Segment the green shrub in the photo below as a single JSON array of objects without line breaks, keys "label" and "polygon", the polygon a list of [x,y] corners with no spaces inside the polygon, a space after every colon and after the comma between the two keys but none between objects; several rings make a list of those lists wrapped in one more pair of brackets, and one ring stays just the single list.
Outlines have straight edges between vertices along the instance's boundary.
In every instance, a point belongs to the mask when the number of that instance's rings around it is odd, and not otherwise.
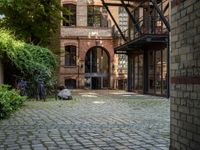
[{"label": "green shrub", "polygon": [[27,98],[19,95],[19,91],[18,91],[14,89],[9,89],[11,88],[7,85],[0,85],[0,119],[2,119],[9,116],[12,112],[17,110],[18,108],[22,106],[26,99]]},{"label": "green shrub", "polygon": [[3,29],[0,28],[0,54],[2,54],[3,55],[5,60],[7,60],[11,63],[22,73],[22,77],[29,83],[29,87],[30,93],[34,93],[36,91],[38,79],[41,78],[44,80],[45,84],[47,87],[51,87],[54,83],[55,69],[57,65],[57,61],[56,57],[49,49],[38,46],[32,44],[28,44],[22,41],[16,39],[12,33],[10,31]]},{"label": "green shrub", "polygon": [[0,29],[0,52],[5,54],[8,59],[23,73],[28,76],[33,78],[33,76],[38,76],[44,78],[47,82],[47,80],[51,79],[54,73],[57,62],[55,56],[49,49],[38,46],[32,45],[33,44],[28,44],[22,41],[16,40],[12,33],[4,29]]}]

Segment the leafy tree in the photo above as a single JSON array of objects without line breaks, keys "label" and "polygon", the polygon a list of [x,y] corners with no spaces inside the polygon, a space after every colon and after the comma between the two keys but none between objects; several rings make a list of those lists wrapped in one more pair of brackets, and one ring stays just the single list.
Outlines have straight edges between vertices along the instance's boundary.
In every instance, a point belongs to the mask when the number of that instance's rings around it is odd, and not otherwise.
[{"label": "leafy tree", "polygon": [[2,15],[6,16],[2,19],[0,19],[0,25],[1,27],[5,27],[14,31],[17,38],[22,39],[27,42],[37,44],[44,46],[47,46],[49,43],[49,38],[51,34],[57,32],[59,28],[59,24],[60,20],[65,19],[60,16],[62,10],[63,12],[64,13],[70,13],[69,11],[65,9],[60,6],[60,1],[58,0],[0,0],[0,14],[4,14]]}]

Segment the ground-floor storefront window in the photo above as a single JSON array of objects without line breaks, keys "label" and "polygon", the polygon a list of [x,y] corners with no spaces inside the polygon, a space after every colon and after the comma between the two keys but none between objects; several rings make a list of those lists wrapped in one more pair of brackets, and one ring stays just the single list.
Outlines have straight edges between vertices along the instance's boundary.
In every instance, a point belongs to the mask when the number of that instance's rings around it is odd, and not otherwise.
[{"label": "ground-floor storefront window", "polygon": [[167,61],[167,50],[165,49],[161,49],[163,50],[152,50],[148,52],[148,90],[147,92],[149,93],[161,95],[166,95],[167,87],[167,81],[166,83],[167,75],[167,65],[166,67]]},{"label": "ground-floor storefront window", "polygon": [[135,54],[129,55],[129,59],[128,88],[131,91],[138,91],[143,93],[159,95],[167,95],[167,48],[163,48],[165,49],[155,50],[147,50],[142,53]]}]

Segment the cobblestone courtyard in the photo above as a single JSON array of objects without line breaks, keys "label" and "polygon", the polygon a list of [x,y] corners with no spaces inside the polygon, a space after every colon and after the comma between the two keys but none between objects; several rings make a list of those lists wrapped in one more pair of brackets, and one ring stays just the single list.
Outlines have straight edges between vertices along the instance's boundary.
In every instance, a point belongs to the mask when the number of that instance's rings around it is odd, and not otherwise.
[{"label": "cobblestone courtyard", "polygon": [[128,149],[143,150],[167,150],[169,146],[169,100],[164,98],[150,96],[146,96],[120,91],[101,91],[76,90],[72,92],[74,100],[70,101],[53,101],[44,102],[28,101],[23,108],[10,117],[10,119],[0,121],[0,149],[22,149],[26,150],[31,149],[35,150],[50,149],[77,149],[75,150],[87,149],[96,150],[101,149],[106,150],[115,149],[124,150]]}]

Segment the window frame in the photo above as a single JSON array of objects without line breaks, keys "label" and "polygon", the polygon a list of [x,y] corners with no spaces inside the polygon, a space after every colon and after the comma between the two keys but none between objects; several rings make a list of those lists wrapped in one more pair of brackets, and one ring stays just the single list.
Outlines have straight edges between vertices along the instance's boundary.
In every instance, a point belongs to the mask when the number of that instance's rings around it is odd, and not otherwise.
[{"label": "window frame", "polygon": [[[77,65],[77,61],[76,63],[77,58],[76,54],[77,52],[76,51],[77,47],[74,45],[66,45],[65,48],[65,66],[69,67],[73,67]],[[68,50],[68,54],[67,52]]]},{"label": "window frame", "polygon": [[[107,14],[103,8],[103,6],[93,5],[88,5],[87,8],[87,18],[88,16],[87,22],[87,26],[92,27],[108,27],[108,20],[107,18],[106,20],[107,23],[105,25],[104,22],[103,23],[105,17],[106,19],[107,17]],[[95,19],[99,19],[98,23],[97,21],[96,23]],[[91,19],[91,24],[90,22]]]},{"label": "window frame", "polygon": [[63,12],[63,17],[69,21],[67,22],[63,20],[63,21],[62,25],[65,26],[76,26],[77,23],[76,18],[77,20],[76,13],[76,5],[74,4],[68,3],[70,4],[63,4],[63,7],[70,10],[71,13],[72,11],[72,15],[64,14]]}]

